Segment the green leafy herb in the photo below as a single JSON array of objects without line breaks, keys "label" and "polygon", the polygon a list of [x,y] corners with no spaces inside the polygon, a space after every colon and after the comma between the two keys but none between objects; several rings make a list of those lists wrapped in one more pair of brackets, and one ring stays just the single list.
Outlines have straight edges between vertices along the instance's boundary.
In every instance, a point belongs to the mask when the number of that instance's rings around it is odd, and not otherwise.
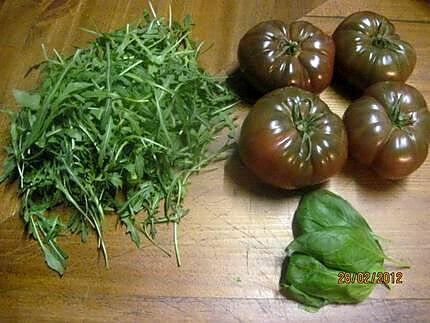
[{"label": "green leafy herb", "polygon": [[[288,297],[313,308],[319,308],[330,303],[357,303],[362,301],[368,297],[374,288],[374,284],[370,283],[350,284],[343,283],[339,284],[339,271],[327,267],[322,263],[313,257],[303,254],[295,253],[284,263],[281,281],[281,291]],[[374,266],[367,269],[371,272],[383,272],[383,267],[376,263]]]},{"label": "green leafy herb", "polygon": [[316,259],[320,261],[330,268],[350,272],[365,272],[376,263],[383,263],[385,256],[373,238],[364,230],[360,228],[340,227],[335,226],[308,233],[303,234],[298,237],[287,247],[287,251],[291,254],[297,252],[311,255]]},{"label": "green leafy herb", "polygon": [[[316,190],[303,196],[294,215],[293,226],[294,239],[287,248],[288,255],[285,260],[280,282],[280,289],[288,297],[305,305],[307,310],[314,311],[325,305],[332,303],[356,303],[366,299],[373,289],[377,280],[369,278],[376,276],[378,272],[384,272],[384,260],[389,260],[403,267],[408,267],[386,256],[381,247],[376,236],[364,218],[346,201],[340,197],[326,190]],[[343,272],[355,277],[360,273],[369,275],[367,282],[358,282],[339,283],[339,277]]]},{"label": "green leafy herb", "polygon": [[[198,58],[201,47],[190,38],[191,19],[187,18],[181,24],[145,14],[141,22],[111,33],[92,32],[98,37],[85,49],[77,49],[73,56],[49,58],[43,63],[42,82],[33,92],[14,90],[14,96],[23,109],[11,115],[11,142],[0,181],[18,179],[22,202],[22,215],[30,235],[38,241],[49,267],[61,274],[66,270],[67,256],[57,243],[57,237],[68,230],[81,236],[82,241],[86,241],[90,231],[95,232],[98,238],[98,246],[102,251],[108,266],[107,250],[102,227],[107,212],[115,212],[137,246],[141,243],[141,233],[155,245],[156,226],[165,223],[173,223],[173,238],[178,264],[180,264],[177,236],[178,224],[187,212],[182,205],[190,176],[219,156],[223,151],[210,152],[209,145],[222,130],[234,126],[231,114],[236,98],[223,84],[220,79],[209,75],[198,66]],[[68,222],[51,214],[52,209],[61,204],[71,207]]]},{"label": "green leafy herb", "polygon": [[336,226],[357,227],[371,231],[370,227],[366,221],[357,210],[352,207],[350,203],[345,200],[341,197],[329,191],[323,189],[319,189],[305,194],[301,199],[298,207],[295,212],[293,222],[293,232],[295,237],[305,233],[316,231],[327,227]]}]

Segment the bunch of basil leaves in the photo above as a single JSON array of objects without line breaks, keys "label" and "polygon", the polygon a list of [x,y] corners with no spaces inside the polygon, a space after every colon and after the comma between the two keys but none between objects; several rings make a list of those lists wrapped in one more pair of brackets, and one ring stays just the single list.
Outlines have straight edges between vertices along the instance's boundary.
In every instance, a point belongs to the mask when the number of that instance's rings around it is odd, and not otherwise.
[{"label": "bunch of basil leaves", "polygon": [[378,241],[378,237],[374,234],[365,219],[345,200],[339,196],[326,190],[317,190],[303,195],[293,219],[293,228],[294,240],[288,245],[287,250],[288,255],[284,262],[280,283],[281,292],[286,296],[305,305],[308,310],[316,310],[330,303],[358,303],[367,298],[372,291],[375,285],[370,278],[368,283],[339,283],[339,272],[352,273],[364,272],[373,273],[384,272],[384,260],[389,259],[384,253]]}]

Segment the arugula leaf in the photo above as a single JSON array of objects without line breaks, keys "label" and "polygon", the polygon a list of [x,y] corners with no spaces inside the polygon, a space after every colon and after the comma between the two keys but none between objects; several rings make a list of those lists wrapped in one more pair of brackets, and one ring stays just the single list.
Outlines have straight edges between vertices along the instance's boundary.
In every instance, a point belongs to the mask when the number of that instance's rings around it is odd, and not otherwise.
[{"label": "arugula leaf", "polygon": [[15,89],[13,91],[13,95],[16,101],[19,105],[33,109],[38,109],[40,108],[40,104],[41,98],[39,94],[33,94],[26,91]]},{"label": "arugula leaf", "polygon": [[60,254],[56,252],[51,248],[46,247],[46,245],[42,244],[41,246],[44,253],[44,257],[47,264],[50,268],[56,271],[61,275],[63,275],[65,271],[66,267],[66,258],[65,258]]},{"label": "arugula leaf", "polygon": [[140,247],[141,242],[138,230],[135,225],[135,220],[130,217],[125,217],[120,220],[126,225],[127,229],[127,231],[130,235],[132,240],[138,248],[139,247]]}]

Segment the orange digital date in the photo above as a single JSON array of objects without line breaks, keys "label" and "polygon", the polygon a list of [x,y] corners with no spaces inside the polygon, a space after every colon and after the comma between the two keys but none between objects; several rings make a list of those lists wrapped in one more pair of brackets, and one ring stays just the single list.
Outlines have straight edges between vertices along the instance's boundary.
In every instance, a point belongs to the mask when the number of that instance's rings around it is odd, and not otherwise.
[{"label": "orange digital date", "polygon": [[403,272],[343,272],[339,272],[338,277],[338,284],[387,284],[385,285],[392,284],[403,284]]}]

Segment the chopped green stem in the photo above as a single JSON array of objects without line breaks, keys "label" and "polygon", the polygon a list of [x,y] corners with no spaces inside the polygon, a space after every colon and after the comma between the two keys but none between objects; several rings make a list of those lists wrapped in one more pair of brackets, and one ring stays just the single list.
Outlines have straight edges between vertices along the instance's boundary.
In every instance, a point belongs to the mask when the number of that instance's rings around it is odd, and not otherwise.
[{"label": "chopped green stem", "polygon": [[414,123],[412,115],[410,113],[404,112],[401,111],[401,107],[402,95],[399,95],[396,100],[396,101],[390,109],[388,114],[389,114],[390,119],[395,126],[400,129],[403,129],[409,126]]},{"label": "chopped green stem", "polygon": [[383,34],[377,32],[376,36],[373,37],[372,44],[374,46],[381,49],[388,49],[394,51],[398,51],[403,52],[403,49],[394,41]]},{"label": "chopped green stem", "polygon": [[281,42],[281,50],[277,57],[279,57],[286,54],[286,55],[293,56],[297,55],[300,49],[300,45],[297,41],[293,41],[288,39],[286,39]]},{"label": "chopped green stem", "polygon": [[[312,113],[313,108],[313,104],[312,100],[308,99],[304,99],[302,100],[294,102],[292,108],[292,113],[293,123],[298,131],[302,137],[301,146],[306,148],[307,153],[305,159],[305,160],[309,160],[312,154],[312,135],[314,127],[316,122],[323,117],[323,113]],[[308,106],[307,111],[304,115],[301,110],[301,107],[304,102]]]},{"label": "chopped green stem", "polygon": [[307,148],[307,154],[305,158],[305,160],[309,160],[311,156],[312,152],[312,142],[311,138],[308,133],[306,133],[306,132],[302,134],[302,140],[301,145],[303,148],[304,144]]},{"label": "chopped green stem", "polygon": [[373,39],[372,43],[374,46],[379,48],[384,49],[390,48],[391,44],[391,42],[387,39],[380,35],[378,35]]}]

